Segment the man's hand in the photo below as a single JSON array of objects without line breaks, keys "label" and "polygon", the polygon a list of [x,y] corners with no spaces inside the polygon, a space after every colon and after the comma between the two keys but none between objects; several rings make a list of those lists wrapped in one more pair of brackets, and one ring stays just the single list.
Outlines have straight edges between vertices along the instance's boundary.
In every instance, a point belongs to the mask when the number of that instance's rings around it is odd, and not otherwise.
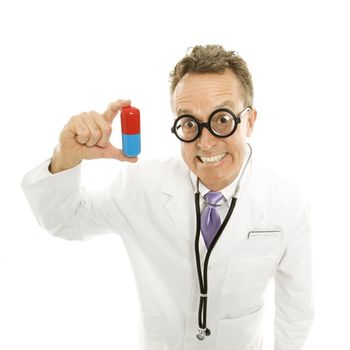
[{"label": "man's hand", "polygon": [[116,102],[112,102],[104,113],[100,114],[94,111],[88,112],[84,112],[78,115],[72,117],[64,127],[60,134],[59,143],[54,152],[49,169],[51,173],[56,173],[74,167],[84,159],[112,158],[120,161],[137,162],[137,157],[130,158],[125,156],[120,149],[113,146],[109,141],[112,133],[112,123],[117,114],[122,108],[130,105],[131,100],[117,100]]}]

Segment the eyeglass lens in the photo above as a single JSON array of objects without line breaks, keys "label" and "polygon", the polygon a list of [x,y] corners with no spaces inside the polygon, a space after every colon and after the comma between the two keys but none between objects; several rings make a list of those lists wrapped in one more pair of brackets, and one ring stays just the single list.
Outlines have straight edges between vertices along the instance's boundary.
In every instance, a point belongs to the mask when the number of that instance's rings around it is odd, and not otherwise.
[{"label": "eyeglass lens", "polygon": [[224,136],[228,134],[234,129],[235,125],[235,120],[232,115],[224,111],[220,111],[216,113],[215,113],[212,118],[210,122],[210,126],[211,128],[217,135]]},{"label": "eyeglass lens", "polygon": [[[219,111],[211,117],[209,126],[212,132],[217,135],[221,136],[225,136],[231,133],[235,126],[235,121],[234,117],[230,114],[224,111]],[[182,118],[180,118],[175,126],[175,131],[178,136],[179,137],[184,140],[192,140],[196,138],[199,132],[199,122],[195,119],[189,116],[185,116]]]},{"label": "eyeglass lens", "polygon": [[197,135],[199,130],[198,122],[192,118],[190,117],[184,117],[180,119],[179,119],[175,127],[175,131],[178,136],[182,139],[186,140],[190,140],[194,139]]}]

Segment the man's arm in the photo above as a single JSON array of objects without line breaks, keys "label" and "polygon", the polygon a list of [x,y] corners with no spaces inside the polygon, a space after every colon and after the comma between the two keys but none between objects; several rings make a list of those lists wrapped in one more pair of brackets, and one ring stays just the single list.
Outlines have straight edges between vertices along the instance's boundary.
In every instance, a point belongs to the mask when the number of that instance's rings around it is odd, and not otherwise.
[{"label": "man's arm", "polygon": [[47,160],[26,174],[21,183],[24,192],[34,215],[41,227],[51,234],[69,240],[85,240],[99,234],[115,232],[119,232],[123,224],[123,220],[114,201],[113,194],[117,193],[122,185],[122,178],[118,177],[113,184],[97,191],[86,190],[80,183],[81,165],[65,170],[53,175],[49,172],[48,167],[51,160]]},{"label": "man's arm", "polygon": [[116,180],[113,187],[94,193],[88,192],[80,186],[80,166],[83,159],[113,158],[121,161],[136,162],[137,158],[129,158],[124,155],[121,150],[114,147],[109,141],[111,136],[113,119],[123,107],[130,105],[130,100],[119,100],[110,104],[102,115],[94,111],[82,113],[71,118],[61,131],[58,144],[51,159],[29,172],[24,178],[21,184],[32,210],[40,225],[52,234],[68,239],[84,239],[92,234],[103,232],[110,232],[112,228],[110,218],[118,216],[114,212],[116,208],[112,196],[112,191],[116,192],[121,185]]},{"label": "man's arm", "polygon": [[312,296],[311,254],[311,243],[309,219],[309,211],[305,207],[300,213],[299,217],[293,218],[293,223],[291,223],[292,233],[275,275],[275,350],[301,350],[310,330],[314,316]]}]

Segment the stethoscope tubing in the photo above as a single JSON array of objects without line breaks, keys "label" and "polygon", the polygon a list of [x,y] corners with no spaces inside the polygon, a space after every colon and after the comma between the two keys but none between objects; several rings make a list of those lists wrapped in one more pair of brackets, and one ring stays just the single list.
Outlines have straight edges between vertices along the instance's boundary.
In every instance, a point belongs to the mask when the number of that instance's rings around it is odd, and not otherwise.
[{"label": "stethoscope tubing", "polygon": [[203,268],[203,272],[202,274],[201,263],[199,248],[200,230],[200,203],[199,180],[197,176],[197,182],[195,196],[196,225],[195,246],[195,253],[197,273],[200,291],[200,295],[198,313],[198,332],[196,336],[200,340],[204,340],[206,336],[210,336],[210,331],[207,327],[206,323],[207,319],[208,279],[207,272],[208,274],[208,266],[210,255],[223,232],[228,222],[231,217],[235,207],[240,186],[240,182],[244,174],[252,154],[252,149],[249,143],[250,153],[237,184],[236,189],[231,201],[229,209],[214,239],[209,247],[204,259]]}]

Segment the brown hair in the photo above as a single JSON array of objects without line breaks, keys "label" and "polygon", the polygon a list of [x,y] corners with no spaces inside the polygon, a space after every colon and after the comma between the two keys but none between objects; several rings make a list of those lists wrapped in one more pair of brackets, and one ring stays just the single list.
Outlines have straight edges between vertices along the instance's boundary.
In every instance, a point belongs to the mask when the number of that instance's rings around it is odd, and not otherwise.
[{"label": "brown hair", "polygon": [[252,78],[245,61],[240,57],[236,51],[227,51],[220,45],[204,45],[206,46],[197,45],[180,60],[170,74],[170,91],[172,95],[177,85],[186,73],[224,73],[228,68],[232,71],[240,81],[243,91],[242,98],[243,96],[246,106],[252,106],[253,102],[254,92]]}]

